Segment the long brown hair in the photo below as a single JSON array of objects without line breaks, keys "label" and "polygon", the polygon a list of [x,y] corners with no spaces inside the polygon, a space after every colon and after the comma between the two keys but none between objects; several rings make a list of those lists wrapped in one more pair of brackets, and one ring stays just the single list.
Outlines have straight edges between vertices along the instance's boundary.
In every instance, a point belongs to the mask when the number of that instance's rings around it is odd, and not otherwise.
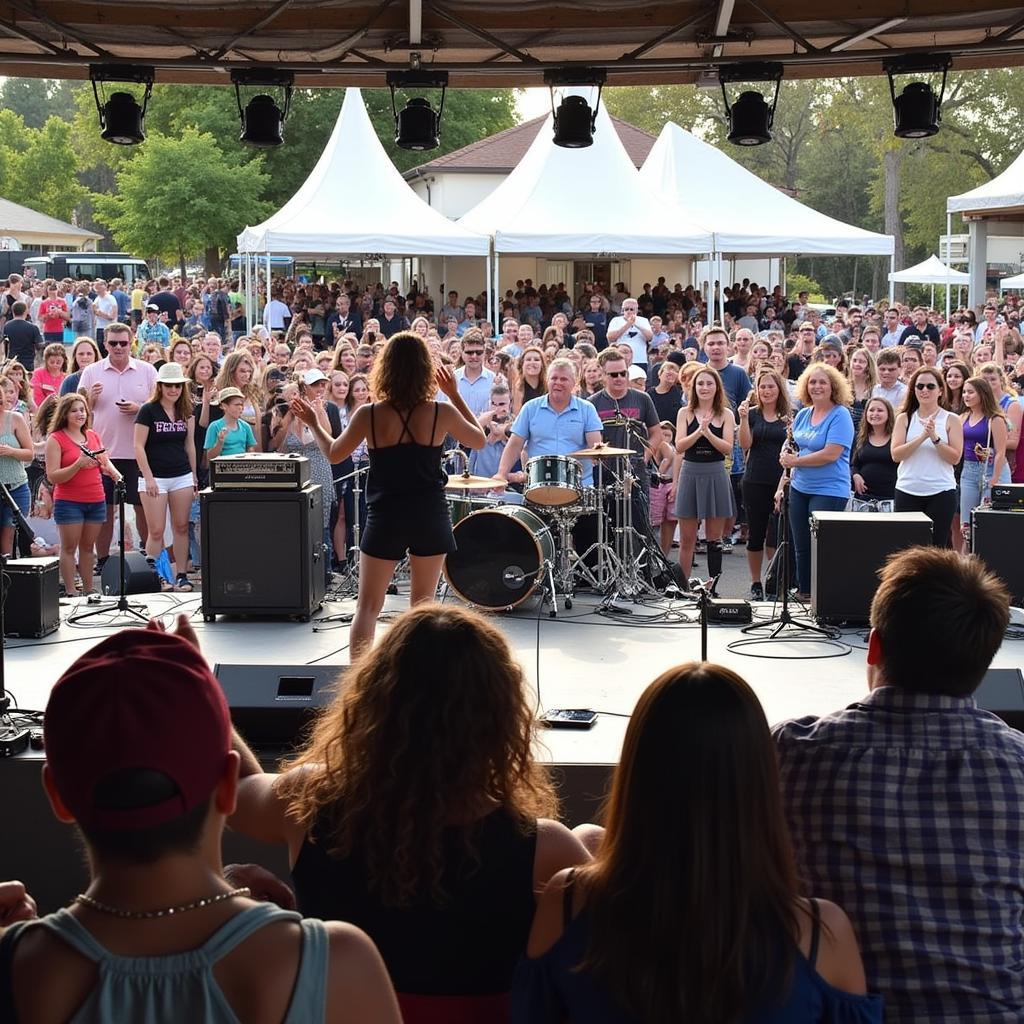
[{"label": "long brown hair", "polygon": [[[646,1024],[720,1024],[738,1020],[758,1006],[784,997],[800,932],[797,916],[799,887],[793,851],[783,812],[775,750],[763,709],[749,685],[733,671],[714,664],[690,662],[665,671],[642,694],[630,721],[606,810],[606,832],[594,862],[578,870],[591,921],[590,940],[583,967],[594,971],[625,1011]],[[650,823],[659,822],[659,839],[652,841]]]},{"label": "long brown hair", "polygon": [[545,768],[533,759],[534,719],[523,674],[504,635],[483,616],[454,606],[431,604],[410,609],[397,619],[388,633],[351,666],[338,699],[323,711],[304,750],[285,767],[291,773],[282,780],[291,815],[308,830],[316,824],[331,854],[360,857],[367,869],[371,886],[388,905],[406,905],[424,894],[443,902],[442,874],[445,833],[455,828],[465,852],[475,855],[476,820],[491,808],[502,808],[529,830],[535,817],[556,813],[557,801]]},{"label": "long brown hair", "polygon": [[434,361],[428,346],[423,338],[407,329],[394,334],[374,361],[370,382],[370,390],[377,401],[387,402],[399,409],[411,410],[422,403],[433,400],[437,392]]},{"label": "long brown hair", "polygon": [[[982,376],[973,376],[966,380],[964,386],[970,384],[980,398],[978,411],[987,419],[999,418],[1006,419],[1005,414],[994,398],[994,393],[989,383]],[[965,409],[965,414],[970,416],[973,411]]]},{"label": "long brown hair", "polygon": [[[972,375],[972,370],[966,363],[960,360],[956,360],[946,365],[943,374],[944,389],[946,398],[944,408],[958,415],[965,411],[963,400],[963,385]],[[954,367],[960,372],[962,381],[961,386],[955,391],[949,384],[947,377],[948,371]]]},{"label": "long brown hair", "polygon": [[895,411],[892,405],[887,399],[880,397],[873,397],[866,402],[855,439],[851,455],[855,455],[860,449],[870,443],[869,439],[871,435],[871,426],[868,421],[867,414],[868,410],[873,403],[882,403],[886,411],[886,420],[884,432],[891,437],[895,423]]},{"label": "long brown hair", "polygon": [[762,378],[766,376],[771,377],[777,387],[777,396],[775,404],[775,414],[780,419],[785,419],[791,415],[791,406],[787,387],[785,381],[780,373],[769,365],[763,365],[757,371],[753,389],[750,394],[750,404],[763,412],[758,386]]},{"label": "long brown hair", "polygon": [[918,379],[923,375],[931,375],[938,386],[938,401],[940,408],[944,408],[948,397],[944,374],[940,368],[933,366],[927,366],[921,365],[910,377],[900,410],[901,414],[906,414],[909,425],[911,416],[919,409],[919,402],[916,387]]},{"label": "long brown hair", "polygon": [[698,405],[698,399],[696,393],[696,382],[700,375],[707,374],[712,376],[716,385],[716,391],[712,401],[712,408],[713,416],[717,417],[724,416],[726,410],[724,391],[721,377],[715,369],[707,364],[703,364],[692,375],[687,383],[686,389],[687,401],[687,411],[695,416]]},{"label": "long brown hair", "polygon": [[532,352],[539,354],[541,365],[538,383],[539,392],[543,394],[547,393],[547,377],[548,365],[547,358],[542,347],[536,344],[529,344],[520,354],[515,361],[516,380],[512,392],[519,398],[520,402],[525,401],[525,390],[527,383],[523,369],[524,360],[527,353]]},{"label": "long brown hair", "polygon": [[76,402],[81,402],[85,408],[86,420],[82,428],[83,433],[92,426],[92,415],[89,401],[83,394],[73,392],[60,397],[57,401],[55,407],[51,406],[48,418],[47,433],[52,433],[61,430],[66,430],[70,412]]},{"label": "long brown hair", "polygon": [[[187,383],[182,386],[178,397],[173,406],[175,416],[180,420],[187,420],[194,415],[191,385]],[[162,404],[163,390],[163,382],[157,381],[148,402]]]}]

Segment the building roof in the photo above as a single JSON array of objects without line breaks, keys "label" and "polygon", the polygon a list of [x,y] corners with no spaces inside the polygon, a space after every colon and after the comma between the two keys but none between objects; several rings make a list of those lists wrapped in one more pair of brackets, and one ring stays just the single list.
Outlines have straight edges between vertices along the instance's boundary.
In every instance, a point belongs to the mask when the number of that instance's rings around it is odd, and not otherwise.
[{"label": "building roof", "polygon": [[85,240],[102,238],[102,235],[82,228],[5,199],[0,198],[0,235],[16,235],[22,233],[75,236]]},{"label": "building roof", "polygon": [[[411,181],[426,173],[510,173],[521,161],[547,119],[547,115],[543,115],[444,155],[404,173],[405,179]],[[639,169],[646,159],[656,140],[655,136],[618,118],[610,118],[632,164]]]}]

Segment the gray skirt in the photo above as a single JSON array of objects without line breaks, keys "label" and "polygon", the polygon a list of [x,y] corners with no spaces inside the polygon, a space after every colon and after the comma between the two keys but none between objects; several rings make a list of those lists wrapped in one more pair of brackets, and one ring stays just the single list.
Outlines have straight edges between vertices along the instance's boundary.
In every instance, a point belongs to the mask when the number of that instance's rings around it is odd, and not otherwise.
[{"label": "gray skirt", "polygon": [[681,465],[675,503],[675,515],[681,519],[729,518],[735,514],[735,509],[732,490],[724,461],[705,463],[684,461]]}]

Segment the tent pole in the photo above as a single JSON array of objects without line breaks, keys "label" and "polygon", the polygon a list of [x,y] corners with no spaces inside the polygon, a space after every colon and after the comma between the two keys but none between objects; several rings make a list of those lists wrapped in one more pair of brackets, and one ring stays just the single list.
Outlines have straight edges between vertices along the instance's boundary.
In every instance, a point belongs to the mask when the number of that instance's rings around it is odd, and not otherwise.
[{"label": "tent pole", "polygon": [[935,287],[933,283],[930,288],[930,309],[934,309],[934,301]]},{"label": "tent pole", "polygon": [[[944,261],[947,266],[951,266],[951,213],[947,212],[946,225],[947,229],[946,234],[946,252]],[[949,322],[951,314],[951,289],[949,284],[946,285],[946,301],[945,305],[946,317],[946,322]]]},{"label": "tent pole", "polygon": [[[266,253],[266,302],[264,307],[264,311],[268,310],[271,299],[271,256],[268,249]],[[266,312],[264,318],[264,323],[269,332],[271,326],[266,323]]]},{"label": "tent pole", "polygon": [[[890,306],[894,303],[894,283],[890,277],[889,281],[888,296],[888,302]],[[890,257],[890,273],[893,274],[896,272],[895,263],[895,251]]]},{"label": "tent pole", "polygon": [[[500,255],[497,249],[494,247],[493,256],[493,274],[494,278],[495,312],[495,317],[500,317],[502,308],[503,296],[500,287]],[[501,332],[501,326],[492,319],[492,325],[494,328],[494,334],[496,338],[500,336]]]},{"label": "tent pole", "polygon": [[492,256],[489,249],[485,259],[486,269],[486,302],[487,316],[493,326],[493,302],[492,279]]}]

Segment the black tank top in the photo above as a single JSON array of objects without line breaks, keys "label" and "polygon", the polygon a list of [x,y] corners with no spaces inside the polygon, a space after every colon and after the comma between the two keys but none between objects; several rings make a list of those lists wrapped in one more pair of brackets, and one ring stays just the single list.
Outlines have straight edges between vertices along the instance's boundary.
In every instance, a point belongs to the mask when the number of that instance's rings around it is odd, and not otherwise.
[{"label": "black tank top", "polygon": [[[443,500],[447,476],[441,469],[443,445],[424,445],[417,442],[410,431],[409,422],[412,412],[403,413],[394,408],[402,423],[402,431],[397,444],[377,448],[374,417],[375,403],[370,406],[370,428],[372,446],[368,450],[370,468],[366,488],[366,500],[369,507],[386,504],[392,498],[397,499],[408,509],[407,499],[412,495],[434,494]],[[431,435],[432,440],[436,429],[438,410],[437,403],[434,403],[434,413]]]},{"label": "black tank top", "polygon": [[536,841],[535,825],[525,835],[511,815],[500,808],[476,823],[473,836],[477,857],[467,858],[457,829],[446,830],[442,884],[449,897],[446,906],[436,907],[426,897],[405,908],[385,907],[371,890],[362,859],[357,853],[343,861],[328,854],[330,841],[314,826],[312,843],[307,836],[292,872],[300,912],[305,916],[351,922],[366,931],[380,951],[398,993],[484,995],[509,992],[516,965],[525,948],[534,912],[533,876]]},{"label": "black tank top", "polygon": [[[701,437],[684,453],[684,462],[709,463],[719,461],[724,462],[725,456],[715,448],[707,438]],[[699,430],[698,419],[694,418],[689,421],[686,431],[687,435],[695,433]],[[720,426],[710,425],[710,432],[719,438],[723,438],[724,428],[724,423]]]}]

